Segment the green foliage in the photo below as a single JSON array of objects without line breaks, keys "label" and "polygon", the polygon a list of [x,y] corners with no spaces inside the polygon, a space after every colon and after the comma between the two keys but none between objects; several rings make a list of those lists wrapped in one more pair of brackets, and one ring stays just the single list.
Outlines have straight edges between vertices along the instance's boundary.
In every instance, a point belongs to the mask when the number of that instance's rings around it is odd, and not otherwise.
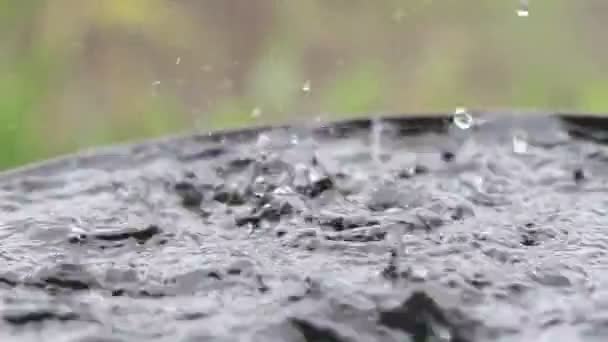
[{"label": "green foliage", "polygon": [[[394,113],[451,111],[455,107],[567,110],[602,113],[608,110],[608,55],[602,44],[606,11],[597,11],[605,0],[531,2],[531,17],[521,19],[514,14],[519,1],[436,0],[342,1],[220,1],[124,0],[83,1],[77,0],[0,0],[0,170],[84,147],[161,135],[187,129],[209,130],[297,120],[305,121],[321,114],[327,118]],[[312,85],[308,92],[301,88],[307,81]]]}]

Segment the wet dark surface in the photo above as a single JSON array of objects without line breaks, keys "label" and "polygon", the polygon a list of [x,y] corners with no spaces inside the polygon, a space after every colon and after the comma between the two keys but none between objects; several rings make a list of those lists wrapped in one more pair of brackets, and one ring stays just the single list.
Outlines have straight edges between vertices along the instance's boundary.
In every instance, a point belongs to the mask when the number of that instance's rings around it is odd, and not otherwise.
[{"label": "wet dark surface", "polygon": [[537,116],[524,118],[483,116],[470,129],[460,129],[446,119],[360,120],[317,129],[293,128],[181,137],[83,154],[0,175],[0,341],[73,341],[341,341],[606,341],[608,337],[608,151],[603,119],[567,119]]}]

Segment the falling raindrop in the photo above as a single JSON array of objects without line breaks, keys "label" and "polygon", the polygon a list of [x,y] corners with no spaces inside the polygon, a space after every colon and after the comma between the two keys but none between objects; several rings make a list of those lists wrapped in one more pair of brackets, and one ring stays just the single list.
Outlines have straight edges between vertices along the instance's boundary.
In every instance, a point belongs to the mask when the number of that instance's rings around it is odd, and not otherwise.
[{"label": "falling raindrop", "polygon": [[152,84],[153,86],[157,86],[161,84],[161,81],[157,80],[158,81],[154,81]]},{"label": "falling raindrop", "polygon": [[251,117],[254,118],[258,118],[262,115],[262,111],[260,107],[256,107],[252,110],[251,115]]},{"label": "falling raindrop", "polygon": [[528,17],[529,15],[529,5],[528,0],[520,0],[520,4],[519,7],[516,12],[519,18],[520,17]]},{"label": "falling raindrop", "polygon": [[469,129],[473,124],[473,119],[472,115],[468,112],[466,108],[462,107],[458,107],[455,111],[453,117],[453,121],[454,125],[463,130]]},{"label": "falling raindrop", "polygon": [[304,84],[303,84],[301,89],[302,89],[303,92],[308,93],[311,91],[311,82],[310,80],[306,80]]},{"label": "falling raindrop", "polygon": [[523,154],[527,153],[528,148],[527,135],[525,132],[519,131],[513,134],[512,140],[513,152],[517,154]]},{"label": "falling raindrop", "polygon": [[181,61],[181,57],[177,57],[175,64],[178,65],[179,65]]}]

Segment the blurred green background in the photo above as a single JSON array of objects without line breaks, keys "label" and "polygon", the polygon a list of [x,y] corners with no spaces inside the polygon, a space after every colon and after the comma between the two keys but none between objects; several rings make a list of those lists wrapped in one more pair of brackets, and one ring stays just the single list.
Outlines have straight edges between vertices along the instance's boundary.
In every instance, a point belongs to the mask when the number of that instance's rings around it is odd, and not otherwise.
[{"label": "blurred green background", "polygon": [[386,113],[450,112],[457,106],[480,109],[551,110],[601,113],[608,111],[608,45],[604,43],[604,30],[608,17],[608,0],[530,0],[530,17],[517,17],[518,0],[301,0],[0,0],[0,168],[7,168],[85,147],[165,134],[193,128],[205,131],[217,128],[246,126],[256,122],[295,121]]}]

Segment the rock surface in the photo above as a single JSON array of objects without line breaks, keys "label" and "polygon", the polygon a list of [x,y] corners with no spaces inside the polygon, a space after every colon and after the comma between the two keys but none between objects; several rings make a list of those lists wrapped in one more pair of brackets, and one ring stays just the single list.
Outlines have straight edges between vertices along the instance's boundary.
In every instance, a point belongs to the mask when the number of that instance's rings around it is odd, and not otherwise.
[{"label": "rock surface", "polygon": [[517,117],[485,115],[467,130],[453,126],[448,118],[362,120],[330,124],[322,128],[286,127],[186,136],[83,153],[0,175],[0,341],[37,341],[53,335],[53,341],[354,341],[608,341],[608,149],[605,145],[607,120],[550,116]]}]

